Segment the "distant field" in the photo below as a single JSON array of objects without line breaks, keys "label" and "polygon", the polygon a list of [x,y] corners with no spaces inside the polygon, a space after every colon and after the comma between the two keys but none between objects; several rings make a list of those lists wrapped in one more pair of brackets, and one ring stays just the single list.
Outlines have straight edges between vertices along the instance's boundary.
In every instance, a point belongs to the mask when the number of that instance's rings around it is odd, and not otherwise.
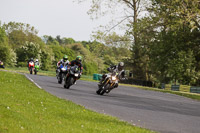
[{"label": "distant field", "polygon": [[100,133],[104,132],[117,133],[149,133],[153,131],[151,131],[133,126],[125,122],[120,121],[116,118],[109,116],[97,113],[86,109],[82,106],[77,105],[69,101],[64,100],[56,97],[37,87],[22,75],[15,73],[6,72],[0,71],[0,133],[83,133],[81,132],[90,133]]}]

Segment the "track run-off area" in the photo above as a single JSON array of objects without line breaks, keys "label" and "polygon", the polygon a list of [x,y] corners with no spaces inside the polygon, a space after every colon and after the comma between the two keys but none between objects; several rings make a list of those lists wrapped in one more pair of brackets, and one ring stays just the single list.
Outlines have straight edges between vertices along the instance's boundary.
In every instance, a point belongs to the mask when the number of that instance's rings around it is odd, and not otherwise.
[{"label": "track run-off area", "polygon": [[103,96],[95,94],[97,89],[98,89],[97,82],[92,82],[88,81],[78,80],[76,85],[72,85],[69,89],[65,89],[62,84],[58,84],[56,77],[52,77],[36,75],[25,74],[27,78],[33,82],[39,87],[56,96],[63,99],[69,100],[86,108],[97,112],[102,113],[116,117],[121,120],[126,121],[136,126],[149,129],[155,131],[163,133],[200,133],[200,102],[195,100],[172,94],[159,92],[155,91],[144,90],[132,87],[122,86],[119,85],[119,87],[113,90],[108,94],[104,94]]}]

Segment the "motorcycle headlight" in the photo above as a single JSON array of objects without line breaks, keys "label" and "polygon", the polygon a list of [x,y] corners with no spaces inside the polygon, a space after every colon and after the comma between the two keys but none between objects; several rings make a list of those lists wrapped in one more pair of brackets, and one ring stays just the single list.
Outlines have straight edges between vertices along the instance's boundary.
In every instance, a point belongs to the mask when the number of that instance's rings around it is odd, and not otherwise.
[{"label": "motorcycle headlight", "polygon": [[77,78],[79,74],[77,73],[74,74]]},{"label": "motorcycle headlight", "polygon": [[62,71],[65,71],[65,68],[61,68]]},{"label": "motorcycle headlight", "polygon": [[112,80],[116,80],[116,77],[114,76],[112,76]]}]

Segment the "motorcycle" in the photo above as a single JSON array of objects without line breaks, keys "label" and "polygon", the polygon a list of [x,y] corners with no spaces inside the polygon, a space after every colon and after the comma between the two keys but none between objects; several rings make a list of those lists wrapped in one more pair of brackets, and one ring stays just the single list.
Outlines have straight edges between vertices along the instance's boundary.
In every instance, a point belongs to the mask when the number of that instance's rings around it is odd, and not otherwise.
[{"label": "motorcycle", "polygon": [[35,76],[39,70],[39,65],[37,64],[36,63],[34,68]]},{"label": "motorcycle", "polygon": [[62,63],[57,70],[57,74],[56,74],[58,81],[59,84],[62,84],[62,82],[66,73],[67,73],[67,66],[64,66]]},{"label": "motorcycle", "polygon": [[29,63],[29,70],[30,74],[32,74],[34,70],[34,63],[35,62],[31,61]]},{"label": "motorcycle", "polygon": [[100,86],[99,84],[99,89],[95,92],[99,95],[103,95],[104,93],[108,93],[113,89],[114,89],[116,85],[118,85],[119,78],[119,74],[116,72],[112,72],[114,73],[110,73],[106,74],[106,78],[104,80]]},{"label": "motorcycle", "polygon": [[70,87],[71,86],[75,83],[77,79],[79,79],[81,74],[78,66],[76,65],[71,67],[70,66],[69,72],[67,74],[65,78],[65,82],[64,87],[65,88],[69,89]]}]

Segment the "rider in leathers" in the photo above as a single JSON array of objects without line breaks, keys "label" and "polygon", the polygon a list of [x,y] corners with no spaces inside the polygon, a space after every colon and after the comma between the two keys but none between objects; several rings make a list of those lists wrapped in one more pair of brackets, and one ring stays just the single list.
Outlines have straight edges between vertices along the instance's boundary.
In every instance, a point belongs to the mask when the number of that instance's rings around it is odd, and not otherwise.
[{"label": "rider in leathers", "polygon": [[[81,56],[77,56],[76,59],[76,60],[71,61],[69,64],[69,66],[72,66],[77,65],[79,69],[80,73],[79,78],[78,76],[78,80],[82,74],[83,70],[83,67],[81,61],[82,63],[82,57]],[[74,81],[74,84],[76,84],[76,81]],[[66,78],[66,80],[67,80],[67,79]]]},{"label": "rider in leathers", "polygon": [[[81,56],[77,56],[76,59],[76,60],[71,61],[69,64],[69,66],[72,66],[77,65],[78,66],[80,71],[80,76],[82,74],[83,68],[81,61],[82,63],[82,57]],[[79,76],[79,78],[80,78],[80,77]]]},{"label": "rider in leathers", "polygon": [[34,62],[34,60],[35,59],[31,58],[27,61],[27,65],[29,68],[29,62]]},{"label": "rider in leathers", "polygon": [[[119,73],[119,79],[122,80],[120,79],[125,79],[125,73],[124,66],[124,62],[119,62],[118,65],[115,65],[108,68],[107,69],[110,73],[115,72]],[[99,87],[103,84],[102,83],[105,79],[107,75],[105,73],[103,76],[102,74],[102,79],[100,81],[98,85]],[[116,83],[114,87],[115,88],[119,87],[118,86],[118,83]]]},{"label": "rider in leathers", "polygon": [[58,69],[60,69],[60,65],[63,64],[63,66],[67,66],[69,63],[68,57],[69,56],[65,55],[64,54],[63,59],[60,60],[57,64],[56,74],[58,74]]},{"label": "rider in leathers", "polygon": [[65,56],[64,54],[63,59],[62,59],[57,63],[57,67],[58,69],[60,65],[63,64],[65,66],[69,64],[68,56],[66,54]]},{"label": "rider in leathers", "polygon": [[27,62],[27,66],[29,71],[29,63],[32,62],[34,63],[34,59],[32,58],[30,58]]},{"label": "rider in leathers", "polygon": [[36,65],[40,66],[40,64],[38,59],[36,59],[34,63]]}]

